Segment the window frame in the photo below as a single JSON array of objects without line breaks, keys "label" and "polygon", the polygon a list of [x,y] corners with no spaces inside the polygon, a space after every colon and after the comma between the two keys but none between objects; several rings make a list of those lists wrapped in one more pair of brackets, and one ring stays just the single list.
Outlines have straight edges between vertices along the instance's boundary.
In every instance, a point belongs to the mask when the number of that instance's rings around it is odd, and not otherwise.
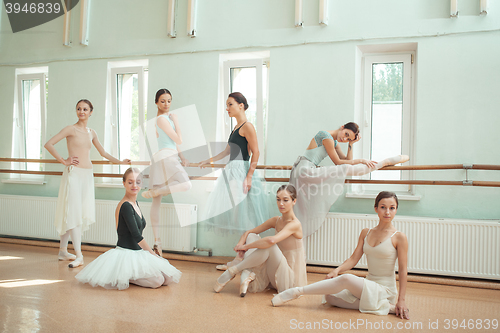
[{"label": "window frame", "polygon": [[[264,132],[264,94],[267,94],[269,100],[269,84],[266,85],[267,89],[264,93],[263,80],[263,66],[267,65],[266,59],[261,57],[256,58],[246,59],[225,60],[222,65],[223,77],[223,90],[222,95],[223,107],[223,125],[222,127],[223,137],[228,137],[233,129],[231,120],[225,109],[227,96],[231,93],[231,69],[236,68],[250,68],[254,67],[256,70],[256,124],[253,124],[256,128],[259,150],[261,153],[259,159],[259,164],[265,163],[266,140],[267,136]],[[266,81],[269,81],[269,68],[268,68]]]},{"label": "window frame", "polygon": [[[371,158],[372,153],[371,148],[372,112],[373,64],[390,63],[403,63],[403,78],[402,131],[401,154],[409,155],[412,161],[414,155],[415,111],[415,75],[416,71],[415,56],[415,51],[402,51],[404,52],[363,53],[361,56],[361,66],[360,77],[361,81],[360,104],[360,111],[356,120],[360,126],[362,137],[359,147],[355,151],[356,158]],[[363,198],[375,196],[380,190],[390,190],[403,195],[414,196],[414,186],[410,185],[387,185],[365,184],[350,184],[346,197],[358,197]],[[402,171],[400,180],[410,180],[414,179],[414,171]],[[359,179],[371,179],[371,174],[360,177],[352,177]]]},{"label": "window frame", "polygon": [[[41,135],[40,139],[41,149],[41,158],[45,159],[45,149],[41,148],[46,141],[46,127],[47,123],[46,118],[47,111],[46,110],[46,96],[47,92],[46,88],[47,72],[43,72],[36,72],[25,74],[20,73],[16,74],[16,82],[17,104],[15,108],[14,126],[13,137],[15,143],[17,140],[17,145],[13,145],[11,151],[13,158],[26,158],[26,148],[27,139],[25,133],[26,125],[24,119],[23,81],[40,80],[40,131]],[[46,176],[42,175],[21,174],[10,174],[10,180],[33,182],[43,182]],[[27,163],[19,162],[12,162],[11,166],[13,170],[28,170]],[[41,163],[40,165],[43,171],[45,169],[45,164]]]}]

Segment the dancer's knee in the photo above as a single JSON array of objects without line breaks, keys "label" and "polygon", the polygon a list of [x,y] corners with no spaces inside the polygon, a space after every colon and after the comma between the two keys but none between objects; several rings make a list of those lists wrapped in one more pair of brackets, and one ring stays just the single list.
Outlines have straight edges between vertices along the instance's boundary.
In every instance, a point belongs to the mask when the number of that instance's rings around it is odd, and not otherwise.
[{"label": "dancer's knee", "polygon": [[246,240],[246,244],[248,244],[256,241],[262,238],[257,234],[253,233],[249,233],[251,234],[248,234]]}]

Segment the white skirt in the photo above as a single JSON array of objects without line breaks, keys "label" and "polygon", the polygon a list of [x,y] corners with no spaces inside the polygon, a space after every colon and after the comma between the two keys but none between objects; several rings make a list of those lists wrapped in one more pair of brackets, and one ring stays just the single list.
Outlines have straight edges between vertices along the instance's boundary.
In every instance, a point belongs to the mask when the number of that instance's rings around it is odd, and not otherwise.
[{"label": "white skirt", "polygon": [[95,203],[94,184],[93,169],[88,169],[71,166],[66,166],[62,175],[56,209],[55,221],[54,223],[59,235],[65,234],[67,230],[80,226],[82,232],[89,229],[89,225],[96,222],[95,211]]},{"label": "white skirt", "polygon": [[290,178],[290,184],[294,186],[297,191],[297,200],[294,209],[294,213],[302,225],[304,238],[314,233],[323,223],[332,205],[344,191],[344,184],[347,170],[344,165],[335,165],[319,167],[301,155],[295,163],[291,171]]},{"label": "white skirt", "polygon": [[150,168],[149,179],[149,188],[153,188],[155,186],[165,186],[168,184],[168,180],[178,172],[186,173],[186,172],[179,161],[178,153],[175,149],[164,148],[159,151],[153,155],[152,164]]},{"label": "white skirt", "polygon": [[89,264],[80,272],[74,277],[79,281],[83,283],[88,283],[94,287],[99,286],[108,289],[117,289],[121,290],[129,288],[129,281],[144,278],[159,277],[163,275],[167,284],[172,283],[178,283],[182,273],[169,263],[166,259],[158,257],[144,250],[133,250],[122,248],[117,246],[101,255]]}]

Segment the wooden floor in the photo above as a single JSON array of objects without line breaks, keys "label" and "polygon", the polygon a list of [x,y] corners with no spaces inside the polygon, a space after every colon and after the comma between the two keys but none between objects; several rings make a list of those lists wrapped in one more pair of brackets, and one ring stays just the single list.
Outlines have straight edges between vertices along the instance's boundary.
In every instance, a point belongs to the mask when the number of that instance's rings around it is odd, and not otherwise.
[{"label": "wooden floor", "polygon": [[[215,280],[220,274],[212,264],[172,260],[172,264],[182,271],[183,275],[179,284],[153,290],[134,286],[124,291],[108,290],[78,283],[74,277],[82,268],[69,269],[66,262],[58,262],[57,249],[44,247],[0,243],[0,332],[285,332],[308,331],[371,332],[389,331],[394,332],[498,332],[500,317],[500,290],[494,290],[415,283],[408,283],[407,304],[411,311],[411,320],[403,321],[393,315],[381,316],[363,314],[358,311],[335,308],[321,303],[321,296],[302,297],[279,308],[271,307],[272,291],[256,294],[248,294],[244,299],[238,296],[238,279],[233,280],[219,295],[213,292],[212,287]],[[87,263],[96,258],[100,254],[95,252],[83,252]],[[323,279],[324,275],[308,273],[309,283]]]}]

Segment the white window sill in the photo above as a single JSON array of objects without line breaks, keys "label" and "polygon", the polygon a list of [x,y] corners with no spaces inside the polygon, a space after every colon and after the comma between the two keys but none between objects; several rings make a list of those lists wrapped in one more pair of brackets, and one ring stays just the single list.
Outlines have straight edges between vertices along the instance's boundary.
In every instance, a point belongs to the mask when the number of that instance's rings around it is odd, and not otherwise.
[{"label": "white window sill", "polygon": [[47,181],[43,180],[28,180],[10,179],[2,179],[1,181],[2,183],[11,184],[15,184],[34,185],[45,185]]},{"label": "white window sill", "polygon": [[[370,193],[360,194],[350,193],[346,193],[346,198],[363,199],[374,199],[377,197],[378,193]],[[396,191],[396,194],[398,198],[398,200],[409,201],[418,201],[422,200],[420,195],[402,194],[398,194]]]},{"label": "white window sill", "polygon": [[123,184],[121,183],[95,183],[94,186],[98,188],[123,188]]}]

